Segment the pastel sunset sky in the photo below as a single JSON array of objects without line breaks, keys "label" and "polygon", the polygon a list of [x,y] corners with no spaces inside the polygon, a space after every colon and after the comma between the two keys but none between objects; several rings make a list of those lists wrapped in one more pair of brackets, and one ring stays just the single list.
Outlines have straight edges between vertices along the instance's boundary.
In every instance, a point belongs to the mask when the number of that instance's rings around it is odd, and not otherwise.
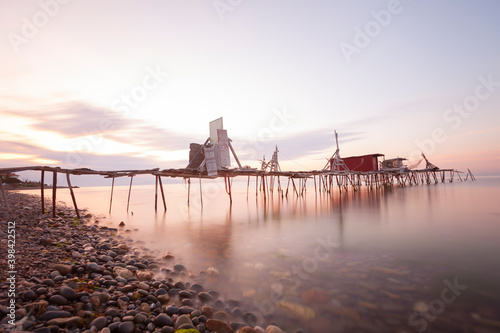
[{"label": "pastel sunset sky", "polygon": [[413,163],[423,151],[433,163],[442,168],[471,169],[475,175],[500,172],[500,2],[495,0],[400,0],[369,1],[227,0],[192,1],[68,0],[11,1],[0,0],[0,167],[43,165],[104,170],[186,167],[190,142],[204,143],[209,134],[208,123],[221,116],[241,162],[256,168],[264,153],[269,160],[276,144],[279,149],[282,170],[320,170],[335,150],[334,129],[339,133],[341,156],[383,153],[387,158],[404,157]]}]

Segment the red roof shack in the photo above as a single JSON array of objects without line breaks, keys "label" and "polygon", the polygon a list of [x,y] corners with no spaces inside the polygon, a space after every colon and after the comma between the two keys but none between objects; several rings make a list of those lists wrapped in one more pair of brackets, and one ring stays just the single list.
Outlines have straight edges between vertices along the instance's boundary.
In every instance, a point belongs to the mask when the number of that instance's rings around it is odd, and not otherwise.
[{"label": "red roof shack", "polygon": [[[342,159],[350,171],[359,171],[363,172],[374,171],[378,171],[379,169],[378,157],[385,156],[382,154],[377,154],[373,154],[358,156],[346,157]],[[331,159],[329,163],[334,163]]]}]

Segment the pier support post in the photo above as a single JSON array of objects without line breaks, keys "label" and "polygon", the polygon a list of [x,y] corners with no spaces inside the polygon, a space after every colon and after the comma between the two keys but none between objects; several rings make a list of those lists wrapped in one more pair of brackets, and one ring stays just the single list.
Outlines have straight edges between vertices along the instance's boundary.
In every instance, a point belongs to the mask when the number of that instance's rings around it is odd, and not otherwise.
[{"label": "pier support post", "polygon": [[203,210],[203,202],[202,187],[201,173],[199,174],[199,178],[200,194],[201,210]]},{"label": "pier support post", "polygon": [[57,180],[57,171],[53,171],[53,181],[52,198],[52,202],[53,210],[52,215],[54,219],[56,216],[56,198]]},{"label": "pier support post", "polygon": [[71,184],[70,178],[70,174],[67,172],[66,174],[67,184],[69,188],[73,203],[76,214],[78,219],[80,219],[80,216],[79,211],[77,205],[76,199],[74,193],[73,188]]},{"label": "pier support post", "polygon": [[247,200],[248,200],[249,186],[250,180],[250,176],[248,176],[247,185]]},{"label": "pier support post", "polygon": [[161,175],[158,175],[158,181],[160,188],[160,192],[161,192],[164,209],[164,212],[168,211],[167,210],[166,201],[163,188],[161,177]]},{"label": "pier support post", "polygon": [[231,180],[229,176],[225,176],[224,178],[225,184],[225,188],[226,192],[229,196],[230,200],[230,204],[232,205],[232,200],[231,185]]},{"label": "pier support post", "polygon": [[190,183],[191,185],[190,180],[190,178],[187,178],[188,192],[188,199],[187,204],[189,207],[190,203]]},{"label": "pier support post", "polygon": [[109,213],[111,213],[112,207],[113,194],[114,188],[115,177],[112,177],[112,184],[111,191],[110,200]]},{"label": "pier support post", "polygon": [[158,175],[155,175],[155,212],[157,212],[157,208],[158,194]]},{"label": "pier support post", "polygon": [[132,178],[130,180],[130,182],[128,195],[127,206],[127,214],[129,210],[130,198],[131,194],[131,190],[133,179],[134,176],[132,175],[128,177]]},{"label": "pier support post", "polygon": [[43,170],[41,170],[41,204],[42,214],[46,213],[45,212],[44,203],[44,175],[45,171]]}]

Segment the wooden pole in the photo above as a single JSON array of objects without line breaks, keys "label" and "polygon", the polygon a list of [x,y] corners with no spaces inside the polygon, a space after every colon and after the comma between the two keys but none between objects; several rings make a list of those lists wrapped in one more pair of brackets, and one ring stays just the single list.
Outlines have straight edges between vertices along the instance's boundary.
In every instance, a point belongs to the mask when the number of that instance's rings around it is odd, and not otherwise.
[{"label": "wooden pole", "polygon": [[474,181],[476,180],[472,173],[470,169],[468,169],[468,171],[471,177],[471,180]]},{"label": "wooden pole", "polygon": [[201,208],[202,211],[203,207],[203,201],[202,192],[202,188],[201,173],[199,175],[200,194]]},{"label": "wooden pole", "polygon": [[160,186],[160,190],[162,197],[162,199],[164,207],[164,211],[166,212],[167,210],[166,201],[163,188],[161,177],[162,176],[158,175],[158,181]]},{"label": "wooden pole", "polygon": [[263,187],[264,199],[265,201],[266,199],[266,181],[265,176],[262,176],[262,180],[261,183]]},{"label": "wooden pole", "polygon": [[249,186],[250,180],[250,176],[248,176],[247,187],[247,200],[248,200]]},{"label": "wooden pole", "polygon": [[44,175],[45,171],[43,169],[41,172],[41,204],[42,214],[46,213],[45,212],[44,205]]},{"label": "wooden pole", "polygon": [[157,210],[158,194],[158,175],[155,175],[155,213]]},{"label": "wooden pole", "polygon": [[74,193],[73,188],[70,181],[70,174],[67,172],[66,174],[67,184],[69,188],[72,199],[76,214],[78,219],[80,219],[80,216],[79,211],[77,205],[76,199]]},{"label": "wooden pole", "polygon": [[256,175],[256,197],[258,194],[258,183],[259,177],[260,176]]},{"label": "wooden pole", "polygon": [[52,215],[55,219],[56,213],[56,198],[57,180],[57,171],[53,171],[53,182],[52,197],[52,201],[53,210]]},{"label": "wooden pole", "polygon": [[127,213],[129,210],[129,206],[131,193],[131,189],[133,180],[133,176],[130,176],[131,179],[130,182],[128,195],[127,208]]},{"label": "wooden pole", "polygon": [[112,185],[111,189],[110,202],[109,213],[111,213],[112,207],[113,194],[114,188],[115,177],[112,177]]},{"label": "wooden pole", "polygon": [[230,204],[232,204],[232,200],[231,185],[231,181],[229,177],[227,176],[224,177],[225,184],[225,188],[226,192],[229,196],[230,200]]},{"label": "wooden pole", "polygon": [[188,185],[188,200],[187,204],[189,207],[190,201],[190,178],[187,179]]}]

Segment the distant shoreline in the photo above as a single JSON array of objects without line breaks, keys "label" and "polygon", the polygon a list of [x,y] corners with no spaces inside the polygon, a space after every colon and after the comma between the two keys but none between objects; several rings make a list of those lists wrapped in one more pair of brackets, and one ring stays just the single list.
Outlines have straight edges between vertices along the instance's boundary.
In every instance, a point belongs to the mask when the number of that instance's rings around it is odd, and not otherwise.
[{"label": "distant shoreline", "polygon": [[[11,187],[5,186],[4,188],[7,190],[41,190],[41,186],[33,187]],[[71,187],[65,186],[56,186],[56,189],[67,189]],[[50,186],[44,186],[44,189],[51,189],[54,187]],[[78,186],[72,186],[72,188],[81,188]]]}]

